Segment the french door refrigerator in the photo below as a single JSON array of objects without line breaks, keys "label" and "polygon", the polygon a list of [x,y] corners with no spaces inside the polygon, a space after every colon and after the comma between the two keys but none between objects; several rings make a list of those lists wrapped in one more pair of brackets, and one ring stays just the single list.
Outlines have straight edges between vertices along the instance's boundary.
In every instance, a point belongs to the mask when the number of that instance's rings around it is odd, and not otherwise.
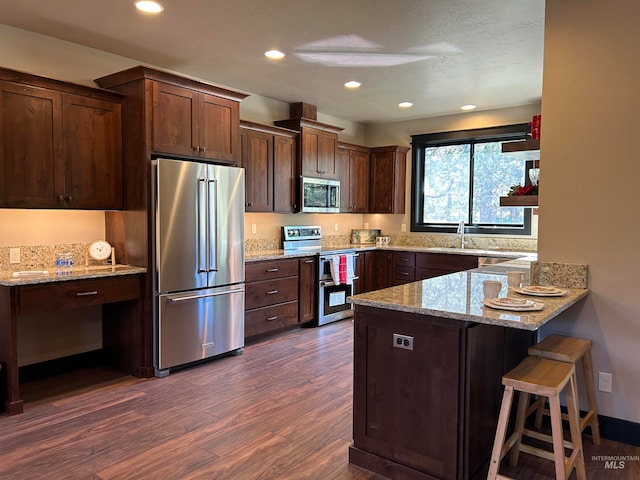
[{"label": "french door refrigerator", "polygon": [[189,161],[166,159],[157,159],[152,162],[152,185],[154,193],[154,220],[155,234],[153,258],[155,302],[154,309],[154,359],[156,376],[168,375],[171,368],[230,352],[241,353],[244,346],[244,169]]}]

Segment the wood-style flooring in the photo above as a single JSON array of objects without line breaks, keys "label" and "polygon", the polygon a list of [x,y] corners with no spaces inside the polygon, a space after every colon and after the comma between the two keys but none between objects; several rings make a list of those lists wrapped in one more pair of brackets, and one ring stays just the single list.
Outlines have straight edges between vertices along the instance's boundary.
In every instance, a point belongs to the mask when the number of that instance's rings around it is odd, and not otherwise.
[{"label": "wood-style flooring", "polygon": [[[222,358],[157,379],[138,379],[105,369],[88,369],[22,385],[25,413],[12,417],[0,416],[0,480],[138,479],[169,480],[188,479],[279,480],[283,479],[342,480],[380,480],[384,478],[348,463],[348,448],[352,440],[352,373],[353,323],[347,320],[317,328],[304,328],[247,346],[243,355]],[[589,480],[640,478],[640,462],[628,462],[623,470],[604,470],[604,462],[591,460],[591,455],[640,455],[640,449],[607,441],[596,449],[587,438],[585,445]],[[512,469],[502,467],[501,472],[523,479],[553,479],[553,463],[521,453],[521,464],[516,475]]]}]

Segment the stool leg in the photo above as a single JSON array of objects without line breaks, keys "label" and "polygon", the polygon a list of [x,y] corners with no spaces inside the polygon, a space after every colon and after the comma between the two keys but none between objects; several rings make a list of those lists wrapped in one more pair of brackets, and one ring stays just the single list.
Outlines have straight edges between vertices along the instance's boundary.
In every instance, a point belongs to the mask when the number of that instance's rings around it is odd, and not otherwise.
[{"label": "stool leg", "polygon": [[[573,374],[566,389],[566,399],[569,421],[571,440],[573,447],[572,457],[575,454],[575,461],[576,475],[578,480],[586,480],[586,474],[584,460],[584,452],[582,442],[582,436],[580,426],[580,418],[577,399],[577,388],[575,376]],[[570,469],[568,473],[570,474]]]},{"label": "stool leg", "polygon": [[589,410],[594,412],[589,423],[592,431],[592,439],[594,444],[599,445],[601,444],[601,440],[599,428],[598,416],[596,404],[594,375],[591,355],[590,350],[587,350],[582,359],[582,363],[585,380],[585,384]]},{"label": "stool leg", "polygon": [[540,429],[542,424],[543,413],[545,406],[545,401],[541,399],[543,398],[540,396],[538,396],[538,401],[541,400],[539,406],[536,411],[535,416],[534,425],[536,429]]},{"label": "stool leg", "polygon": [[502,453],[510,412],[514,391],[512,386],[505,386],[497,427],[496,434],[494,441],[487,480],[495,480],[498,474],[500,462],[502,457]]},{"label": "stool leg", "polygon": [[556,394],[549,397],[550,416],[552,431],[552,438],[555,466],[556,479],[565,479],[565,461],[563,437],[561,414],[559,398]]},{"label": "stool leg", "polygon": [[522,435],[526,418],[526,412],[528,408],[530,396],[529,393],[523,392],[519,392],[519,398],[514,433],[517,435],[516,440],[510,452],[509,461],[510,466],[515,467],[517,466],[522,439]]}]

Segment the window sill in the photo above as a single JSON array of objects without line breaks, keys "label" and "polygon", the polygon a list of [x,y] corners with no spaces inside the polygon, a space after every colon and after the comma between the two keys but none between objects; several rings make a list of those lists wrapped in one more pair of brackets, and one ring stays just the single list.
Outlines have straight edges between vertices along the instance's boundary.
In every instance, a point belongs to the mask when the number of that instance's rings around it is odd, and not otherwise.
[{"label": "window sill", "polygon": [[517,206],[530,207],[538,207],[538,195],[520,195],[518,196],[510,196],[500,197],[500,207],[513,207]]}]

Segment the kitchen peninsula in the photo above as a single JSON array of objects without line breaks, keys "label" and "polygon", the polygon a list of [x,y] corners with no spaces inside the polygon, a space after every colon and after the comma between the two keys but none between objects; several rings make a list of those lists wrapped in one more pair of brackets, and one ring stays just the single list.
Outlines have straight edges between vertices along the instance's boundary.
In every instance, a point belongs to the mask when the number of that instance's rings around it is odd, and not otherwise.
[{"label": "kitchen peninsula", "polygon": [[[355,306],[354,379],[354,441],[349,453],[349,462],[392,478],[429,480],[485,478],[498,416],[502,391],[501,376],[516,365],[526,356],[528,347],[535,342],[535,330],[586,296],[589,290],[572,288],[565,296],[534,298],[545,305],[541,311],[525,312],[496,310],[483,306],[482,281],[499,279],[503,286],[500,296],[507,296],[506,271],[511,270],[528,270],[523,261],[516,261],[447,275],[353,296],[349,299]],[[509,296],[519,296],[510,290]]]}]

